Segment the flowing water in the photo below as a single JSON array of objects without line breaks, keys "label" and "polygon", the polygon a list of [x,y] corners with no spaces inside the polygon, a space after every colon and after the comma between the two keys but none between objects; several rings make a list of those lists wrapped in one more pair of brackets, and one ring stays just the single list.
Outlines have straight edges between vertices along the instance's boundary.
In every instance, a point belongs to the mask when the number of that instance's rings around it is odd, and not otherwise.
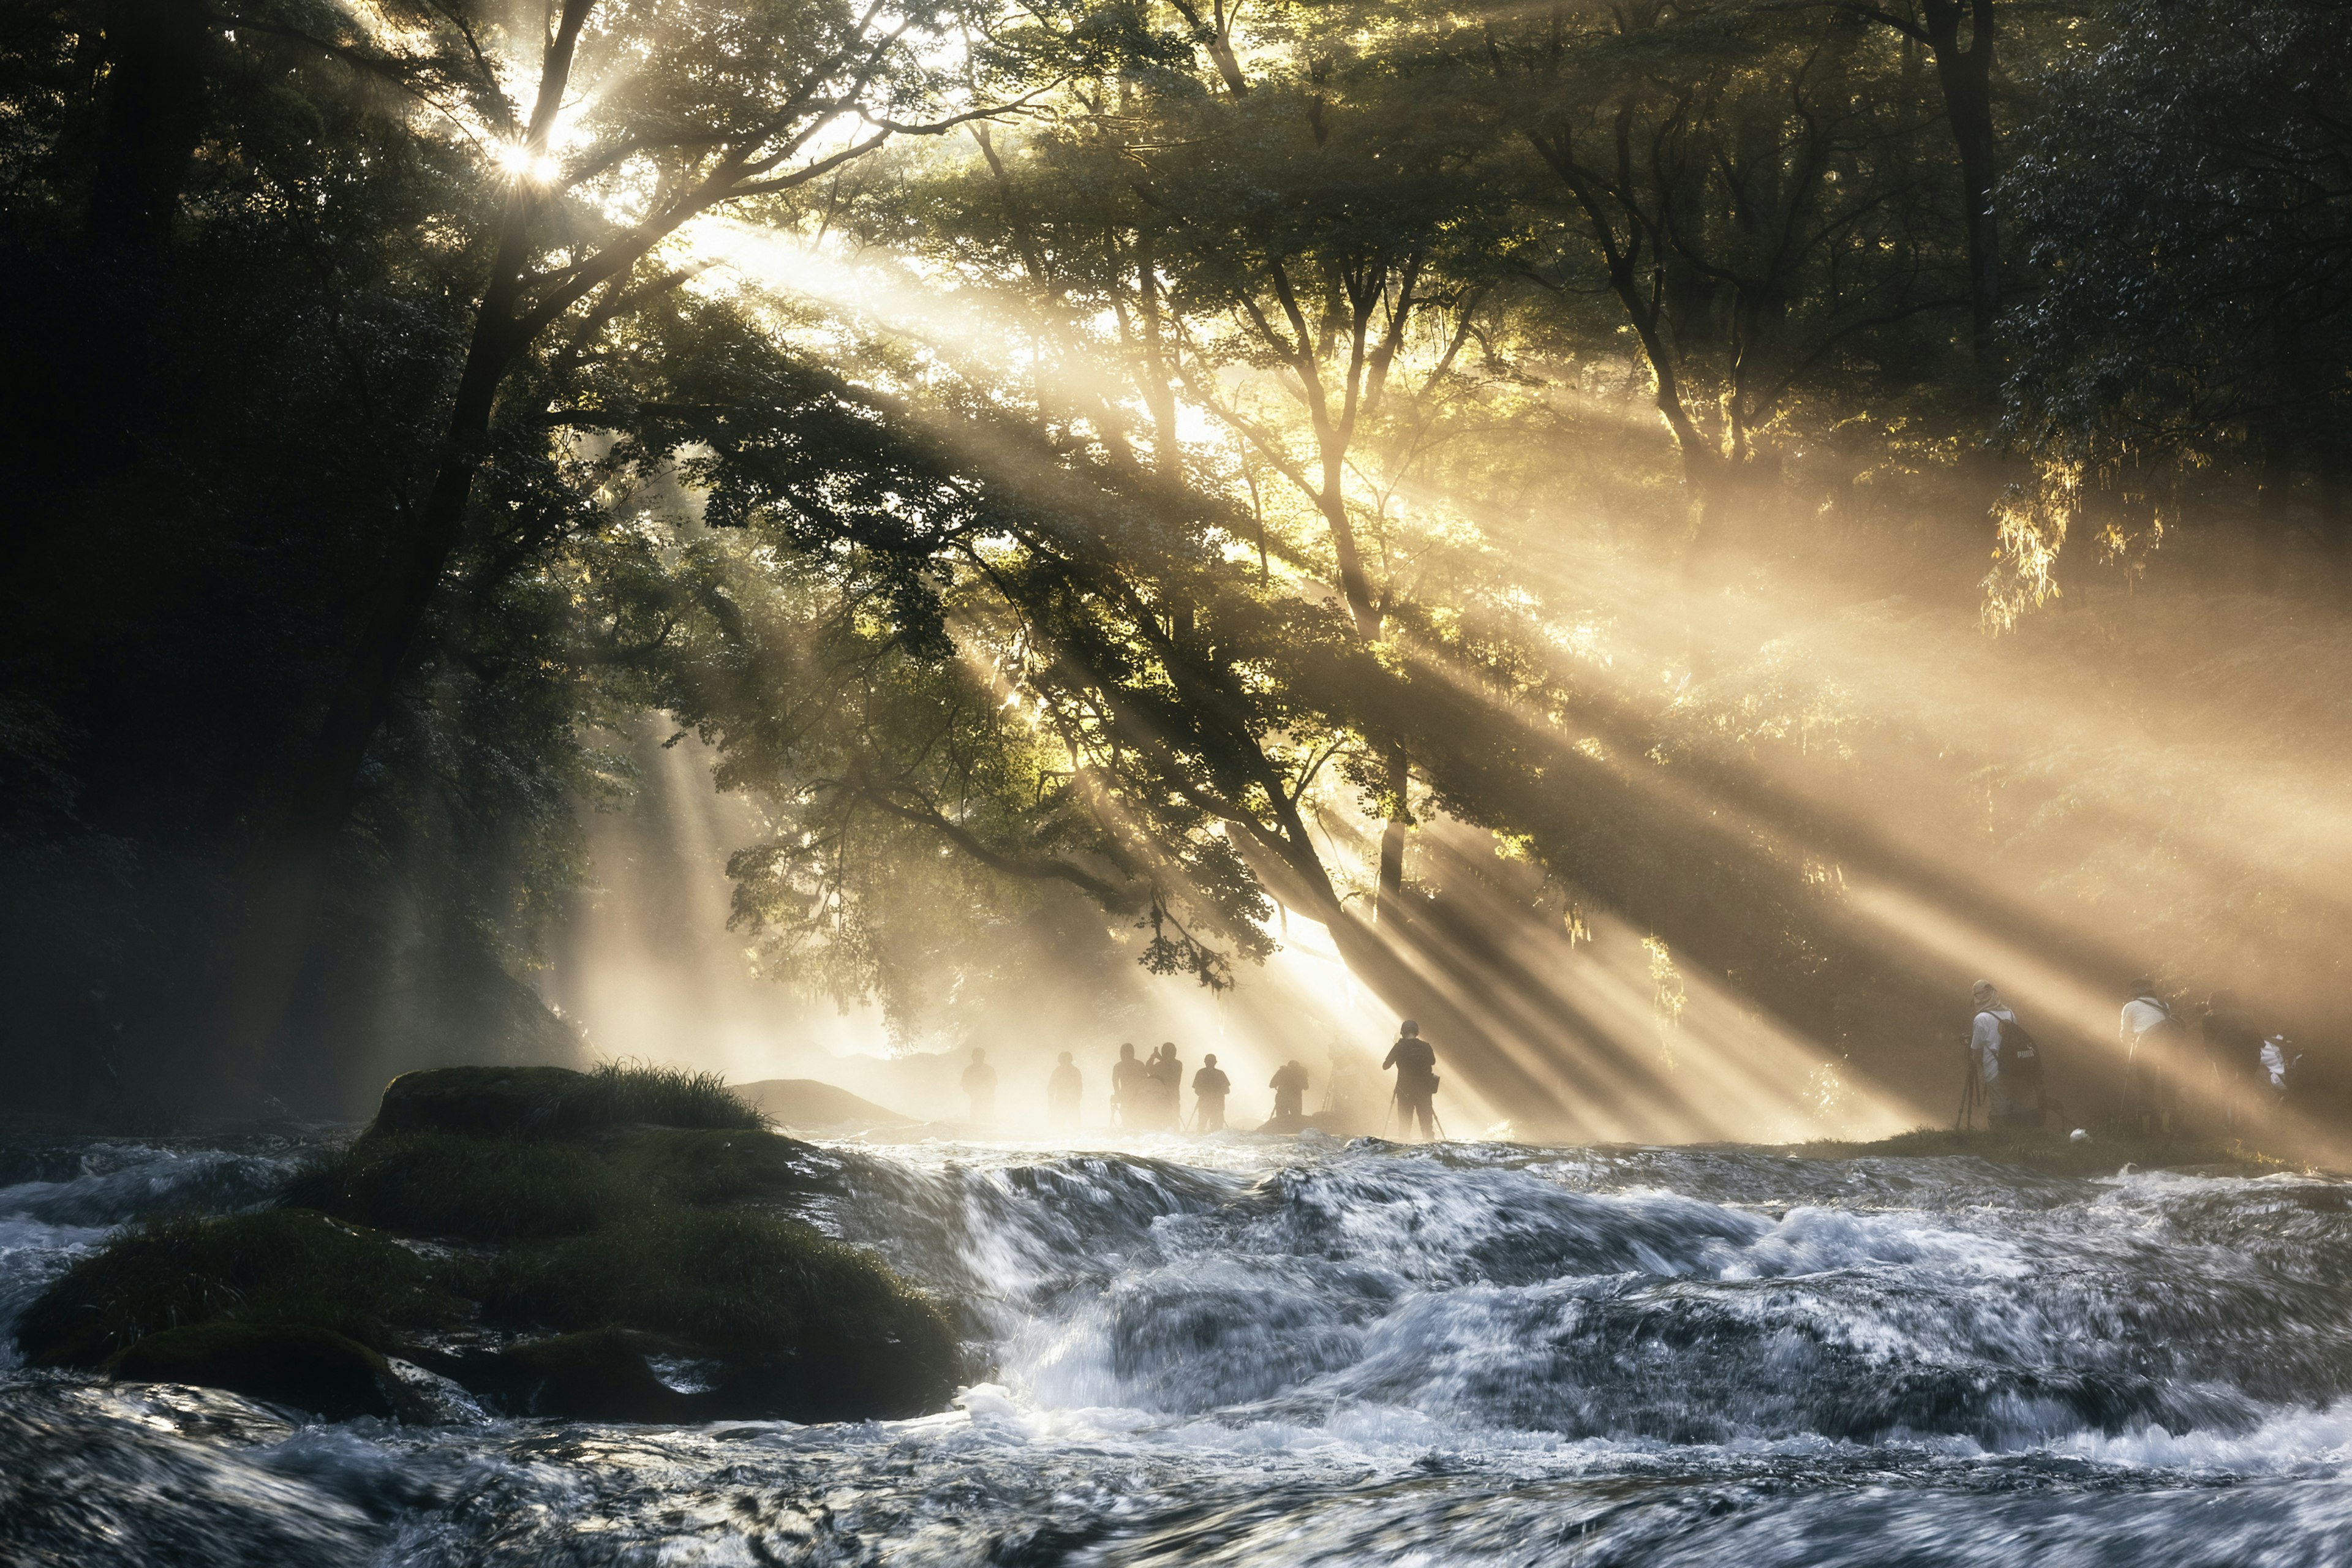
[{"label": "flowing water", "polygon": [[[831,1147],[837,1193],[809,1215],[958,1300],[977,1379],[949,1413],[910,1421],[824,1426],[756,1422],[670,1428],[498,1420],[442,1427],[314,1424],[219,1393],[0,1371],[0,1560],[67,1563],[1547,1564],[2344,1564],[2352,1541],[2352,1188],[2315,1178],[2039,1177],[1966,1159],[1802,1161],[1753,1150],[1576,1149],[1237,1139],[1085,1153],[1021,1146]],[[258,1143],[206,1150],[98,1144],[0,1193],[0,1320],[116,1223],[165,1205],[260,1203],[299,1152]]]}]

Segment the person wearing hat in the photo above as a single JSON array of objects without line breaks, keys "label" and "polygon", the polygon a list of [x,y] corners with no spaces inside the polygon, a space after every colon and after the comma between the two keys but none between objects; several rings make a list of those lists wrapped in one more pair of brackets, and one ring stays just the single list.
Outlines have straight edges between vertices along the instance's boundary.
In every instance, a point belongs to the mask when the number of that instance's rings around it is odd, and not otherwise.
[{"label": "person wearing hat", "polygon": [[1438,1086],[1433,1048],[1420,1037],[1419,1025],[1409,1018],[1400,1024],[1400,1036],[1381,1064],[1383,1069],[1395,1068],[1397,1075],[1393,1094],[1401,1134],[1407,1131],[1417,1116],[1424,1142],[1435,1138],[1433,1096]]},{"label": "person wearing hat", "polygon": [[1972,1005],[1976,1008],[1969,1046],[1977,1062],[1985,1098],[1989,1124],[1994,1128],[2042,1125],[2044,1116],[2042,1076],[2039,1047],[2018,1022],[2013,1012],[1990,980],[1979,980],[1972,988]]}]

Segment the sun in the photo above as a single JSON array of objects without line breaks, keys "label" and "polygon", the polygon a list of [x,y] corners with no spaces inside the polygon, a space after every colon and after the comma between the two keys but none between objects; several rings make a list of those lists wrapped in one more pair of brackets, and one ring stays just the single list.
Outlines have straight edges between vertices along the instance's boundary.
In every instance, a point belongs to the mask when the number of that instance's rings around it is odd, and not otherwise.
[{"label": "sun", "polygon": [[542,152],[536,152],[526,142],[509,142],[502,144],[495,155],[500,167],[510,178],[542,185],[552,184],[561,173],[561,165],[555,158]]}]

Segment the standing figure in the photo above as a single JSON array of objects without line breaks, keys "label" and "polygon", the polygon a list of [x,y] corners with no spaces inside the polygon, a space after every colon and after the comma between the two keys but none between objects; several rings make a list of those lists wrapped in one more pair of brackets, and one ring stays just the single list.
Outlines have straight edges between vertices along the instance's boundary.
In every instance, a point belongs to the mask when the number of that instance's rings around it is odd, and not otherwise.
[{"label": "standing figure", "polygon": [[2268,1099],[2273,1114],[2284,1109],[2288,1100],[2290,1073],[2302,1059],[2300,1053],[2290,1056],[2291,1043],[2285,1036],[2275,1033],[2263,1038],[2258,1058],[2260,1070],[2259,1086]]},{"label": "standing figure", "polygon": [[2170,1008],[2158,994],[2153,979],[2143,975],[2131,981],[2131,994],[2119,1011],[2118,1041],[2127,1060],[2124,1110],[2126,1120],[2147,1131],[2169,1131],[2173,1117],[2174,1044],[2186,1032],[2174,1018]]},{"label": "standing figure", "polygon": [[1217,1068],[1217,1058],[1213,1052],[1204,1056],[1204,1066],[1193,1076],[1192,1088],[1196,1097],[1195,1131],[1202,1132],[1222,1131],[1225,1126],[1224,1105],[1231,1087],[1228,1076]]},{"label": "standing figure", "polygon": [[1134,1045],[1122,1042],[1111,1076],[1111,1097],[1118,1125],[1124,1129],[1134,1130],[1145,1124],[1148,1120],[1144,1103],[1149,1092],[1149,1081],[1146,1065],[1136,1058]]},{"label": "standing figure", "polygon": [[1072,1052],[1065,1051],[1059,1054],[1056,1067],[1049,1077],[1046,1092],[1049,1126],[1057,1131],[1076,1131],[1079,1121],[1079,1102],[1083,1088],[1081,1073],[1075,1066]]},{"label": "standing figure", "polygon": [[1153,1124],[1163,1130],[1173,1131],[1179,1127],[1182,1068],[1174,1041],[1166,1041],[1160,1048],[1150,1068],[1154,1092]]},{"label": "standing figure", "polygon": [[1329,1065],[1323,1107],[1325,1131],[1369,1131],[1373,1123],[1370,1110],[1375,1100],[1369,1057],[1335,1039],[1327,1046]]},{"label": "standing figure", "polygon": [[1409,1018],[1400,1024],[1400,1036],[1382,1062],[1382,1069],[1395,1068],[1397,1074],[1392,1099],[1398,1116],[1400,1136],[1409,1134],[1413,1120],[1418,1116],[1423,1142],[1435,1138],[1433,1096],[1439,1085],[1433,1048],[1420,1037],[1419,1025]]},{"label": "standing figure", "polygon": [[1990,1127],[2041,1126],[2044,1119],[2042,1067],[2038,1045],[2017,1021],[2014,1014],[1990,982],[1980,980],[1972,987],[1972,1004],[1976,1010],[1970,1036],[1970,1049],[1978,1063]]},{"label": "standing figure", "polygon": [[2200,1028],[2209,1090],[2221,1110],[2226,1126],[2236,1129],[2248,1081],[2260,1053],[2262,1037],[2232,989],[2217,989],[2210,994]]},{"label": "standing figure", "polygon": [[961,1086],[970,1101],[971,1121],[983,1124],[993,1122],[996,1072],[985,1063],[984,1049],[974,1048],[971,1062],[961,1075]]},{"label": "standing figure", "polygon": [[1294,1058],[1276,1069],[1267,1086],[1276,1092],[1275,1105],[1271,1126],[1276,1131],[1296,1131],[1304,1120],[1303,1099],[1308,1085],[1308,1072],[1297,1059]]}]

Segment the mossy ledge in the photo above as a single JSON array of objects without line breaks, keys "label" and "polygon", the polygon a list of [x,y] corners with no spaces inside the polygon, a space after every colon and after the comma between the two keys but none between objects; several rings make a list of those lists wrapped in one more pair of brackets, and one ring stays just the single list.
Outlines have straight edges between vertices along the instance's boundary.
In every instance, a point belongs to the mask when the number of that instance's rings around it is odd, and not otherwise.
[{"label": "mossy ledge", "polygon": [[121,1377],[206,1384],[334,1417],[415,1415],[417,1405],[389,1357],[458,1382],[495,1413],[628,1421],[901,1417],[941,1407],[957,1381],[959,1350],[940,1307],[871,1255],[792,1219],[790,1209],[819,1186],[803,1146],[776,1134],[713,1078],[621,1066],[583,1075],[554,1068],[448,1068],[395,1079],[373,1124],[353,1143],[294,1179],[278,1207],[252,1215],[163,1220],[126,1229],[53,1284],[19,1322],[19,1342],[36,1364],[103,1368]]}]

